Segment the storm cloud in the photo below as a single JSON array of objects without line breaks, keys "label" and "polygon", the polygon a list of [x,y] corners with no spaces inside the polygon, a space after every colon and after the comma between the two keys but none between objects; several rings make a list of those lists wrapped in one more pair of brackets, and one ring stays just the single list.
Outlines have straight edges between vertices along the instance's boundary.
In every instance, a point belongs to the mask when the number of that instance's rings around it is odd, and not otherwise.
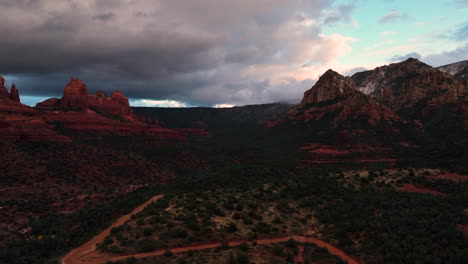
[{"label": "storm cloud", "polygon": [[[350,51],[349,43],[354,39],[340,35],[326,35],[322,33],[321,25],[351,21],[353,5],[334,6],[331,0],[247,0],[227,1],[199,0],[193,1],[175,0],[4,0],[0,2],[0,74],[11,77],[18,85],[23,95],[36,95],[59,96],[69,78],[75,76],[85,81],[91,92],[98,90],[110,91],[118,89],[133,99],[176,100],[193,105],[238,104],[260,103],[299,98],[311,85],[318,74],[339,57]],[[307,71],[300,67],[306,64],[321,65]]]}]

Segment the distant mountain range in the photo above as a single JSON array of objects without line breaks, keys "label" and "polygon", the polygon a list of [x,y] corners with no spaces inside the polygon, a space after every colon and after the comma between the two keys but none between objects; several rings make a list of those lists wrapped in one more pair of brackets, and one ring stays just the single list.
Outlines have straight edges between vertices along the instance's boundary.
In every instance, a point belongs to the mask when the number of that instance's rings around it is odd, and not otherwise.
[{"label": "distant mountain range", "polygon": [[276,127],[282,124],[303,124],[314,128],[318,131],[331,131],[335,134],[345,130],[351,134],[368,134],[367,131],[381,130],[390,131],[393,136],[397,134],[406,139],[417,133],[452,130],[458,134],[468,128],[468,107],[467,103],[468,83],[467,77],[468,61],[463,61],[435,68],[421,62],[416,59],[411,58],[402,62],[379,67],[373,70],[356,73],[351,77],[345,77],[331,70],[327,71],[310,90],[306,91],[301,103],[295,106],[282,103],[236,107],[227,109],[195,108],[179,109],[130,107],[127,98],[120,92],[115,92],[109,97],[99,91],[94,95],[88,94],[86,85],[75,77],[65,86],[63,98],[51,98],[33,107],[29,107],[20,103],[19,93],[14,84],[10,93],[4,85],[5,79],[0,77],[0,138],[20,140],[70,140],[55,132],[59,127],[84,132],[127,134],[145,134],[183,138],[192,133],[207,136],[210,130],[242,130],[259,127]]}]

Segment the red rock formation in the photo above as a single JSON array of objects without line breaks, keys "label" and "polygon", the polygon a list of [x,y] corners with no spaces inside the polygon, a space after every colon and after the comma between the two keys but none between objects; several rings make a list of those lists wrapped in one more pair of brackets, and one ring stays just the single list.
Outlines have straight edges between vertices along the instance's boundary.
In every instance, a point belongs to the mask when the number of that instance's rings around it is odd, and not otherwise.
[{"label": "red rock formation", "polygon": [[468,81],[468,60],[458,62],[438,67],[436,68],[441,71],[452,75],[456,78],[463,81]]},{"label": "red rock formation", "polygon": [[35,141],[67,141],[71,140],[67,137],[59,135],[53,130],[51,125],[47,124],[42,117],[41,113],[36,109],[20,103],[18,91],[13,83],[10,95],[4,85],[5,79],[0,76],[0,140],[5,140],[14,141],[18,140]]},{"label": "red rock formation", "polygon": [[82,81],[76,78],[72,78],[70,82],[66,86],[64,90],[64,94],[60,102],[60,107],[68,109],[84,109],[88,108],[88,94],[86,86]]},{"label": "red rock formation", "polygon": [[393,111],[375,99],[356,90],[354,82],[351,78],[344,77],[330,70],[321,77],[314,87],[305,93],[302,103],[289,112],[284,124],[302,126],[310,128],[316,140],[327,142],[328,144],[317,143],[301,149],[308,151],[304,154],[304,159],[300,166],[305,167],[312,167],[328,165],[333,166],[373,166],[377,164],[394,165],[397,160],[387,144],[393,142],[389,139],[400,140],[406,136],[400,131],[419,130],[423,127],[402,119]]},{"label": "red rock formation", "polygon": [[[90,107],[92,110],[113,115],[124,116],[128,116],[132,115],[132,111],[127,97],[126,97],[119,91],[112,93],[111,97],[107,97],[102,91],[98,91],[95,96],[88,94],[86,86],[82,81],[76,78],[72,78],[65,88],[63,97],[60,100],[60,107],[66,109],[78,110],[79,109],[84,110]],[[38,108],[45,109],[53,109],[55,106],[55,100],[53,101],[44,102],[37,104]]]},{"label": "red rock formation", "polygon": [[119,91],[113,92],[109,99],[103,92],[99,91],[94,95],[88,95],[88,102],[90,107],[97,111],[120,116],[132,116],[132,111],[127,97],[126,97]]},{"label": "red rock formation", "polygon": [[42,102],[37,103],[35,107],[36,109],[41,110],[58,110],[60,107],[60,99],[58,98],[50,98]]},{"label": "red rock formation", "polygon": [[405,122],[391,110],[381,104],[376,100],[354,89],[355,87],[354,82],[351,78],[345,77],[329,69],[311,89],[305,92],[304,97],[301,104],[289,112],[288,118],[296,123],[309,123],[326,119],[330,123],[328,128],[345,127],[357,128],[374,127],[380,124],[391,126]]},{"label": "red rock formation", "polygon": [[336,98],[344,96],[354,91],[355,85],[353,80],[349,77],[345,77],[330,69],[329,69],[310,90],[306,91],[302,100],[301,105],[304,106],[308,104],[332,100]]},{"label": "red rock formation", "polygon": [[10,99],[17,102],[20,102],[19,92],[16,87],[15,84],[12,84],[11,90],[10,93]]},{"label": "red rock formation", "polygon": [[0,76],[0,98],[9,98],[9,94],[7,88],[4,86],[5,82],[5,78],[2,76]]},{"label": "red rock formation", "polygon": [[412,106],[419,101],[425,98],[438,96],[444,94],[456,99],[458,97],[468,92],[468,87],[461,81],[455,79],[452,75],[440,71],[415,59],[411,58],[403,62],[391,64],[387,66],[379,67],[371,71],[367,71],[354,74],[352,78],[355,82],[358,90],[378,100],[390,108],[395,111]]},{"label": "red rock formation", "polygon": [[37,110],[31,107],[22,104],[16,101],[11,100],[8,98],[0,98],[0,140],[5,140],[14,141],[18,140],[35,141],[69,141],[71,140],[67,137],[59,135],[53,130],[51,125],[47,124],[42,117],[41,113]]}]

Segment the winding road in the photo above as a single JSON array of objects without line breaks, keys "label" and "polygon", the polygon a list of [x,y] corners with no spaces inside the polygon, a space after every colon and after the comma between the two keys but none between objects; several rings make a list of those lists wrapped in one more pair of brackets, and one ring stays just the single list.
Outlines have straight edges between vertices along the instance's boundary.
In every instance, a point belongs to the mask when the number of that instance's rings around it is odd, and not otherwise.
[{"label": "winding road", "polygon": [[[121,217],[108,228],[96,236],[86,243],[70,252],[62,259],[61,264],[102,264],[108,261],[113,261],[124,260],[130,257],[141,258],[163,255],[168,250],[175,254],[187,252],[191,250],[202,250],[215,248],[221,246],[221,242],[192,245],[161,250],[157,250],[149,252],[129,255],[117,255],[104,252],[96,251],[96,245],[102,242],[106,236],[110,234],[110,230],[115,227],[122,225],[131,218],[131,216],[140,212],[151,203],[163,197],[165,195],[158,195],[153,197],[149,200],[136,208],[130,213]],[[327,248],[331,254],[338,256],[344,261],[350,264],[359,264],[359,262],[341,250],[328,243],[321,240],[309,237],[299,236],[287,236],[278,238],[260,239],[254,241],[258,244],[266,244],[287,242],[291,238],[298,242],[305,243],[311,243],[323,248]],[[244,243],[253,244],[249,241],[232,241],[228,242],[228,246],[236,246]]]}]

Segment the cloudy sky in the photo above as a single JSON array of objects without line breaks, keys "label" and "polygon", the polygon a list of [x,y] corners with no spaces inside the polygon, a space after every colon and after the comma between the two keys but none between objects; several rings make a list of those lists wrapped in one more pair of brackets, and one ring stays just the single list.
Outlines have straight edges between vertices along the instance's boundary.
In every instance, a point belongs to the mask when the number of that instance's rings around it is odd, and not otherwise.
[{"label": "cloudy sky", "polygon": [[130,98],[132,105],[163,106],[219,106],[251,104],[300,99],[305,90],[309,89],[323,72],[331,68],[343,74],[347,74],[404,59],[410,56],[418,58],[431,65],[438,66],[468,58],[468,0],[359,0],[355,1],[335,0],[84,0],[0,0],[0,75],[6,76],[8,85],[14,81],[20,90],[23,102],[32,105],[49,97],[60,97],[65,85],[73,75],[81,79],[88,85],[89,92],[120,90]]}]

